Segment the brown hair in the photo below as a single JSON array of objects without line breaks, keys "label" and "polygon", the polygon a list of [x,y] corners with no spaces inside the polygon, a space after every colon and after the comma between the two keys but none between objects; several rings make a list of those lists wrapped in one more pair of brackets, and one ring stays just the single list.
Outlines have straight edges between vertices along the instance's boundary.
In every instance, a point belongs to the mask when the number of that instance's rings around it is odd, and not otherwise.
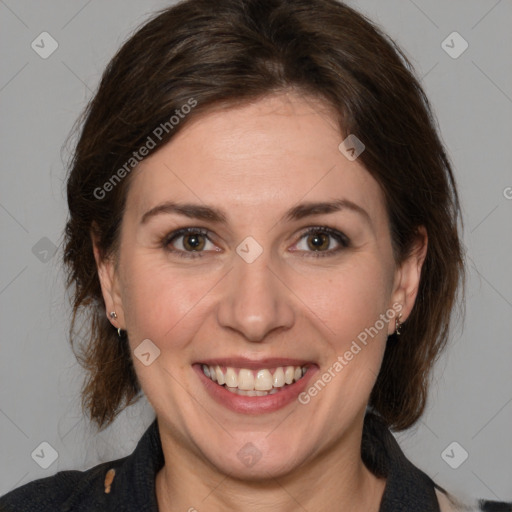
[{"label": "brown hair", "polygon": [[[459,231],[460,207],[450,164],[438,134],[428,100],[401,50],[364,16],[336,0],[215,0],[187,0],[156,14],[124,44],[106,68],[96,94],[84,112],[82,127],[71,163],[67,184],[69,212],[64,259],[67,269],[68,285],[73,291],[73,318],[70,332],[73,349],[78,336],[77,321],[82,313],[87,341],[75,354],[88,373],[82,392],[82,406],[101,429],[107,427],[124,407],[138,399],[140,388],[133,366],[128,341],[119,337],[107,319],[95,263],[90,233],[94,226],[103,255],[115,254],[130,174],[126,163],[151,138],[156,144],[149,154],[170,140],[191,119],[215,107],[240,104],[291,88],[324,101],[337,112],[341,137],[354,133],[367,147],[359,158],[385,193],[395,258],[398,263],[407,255],[421,225],[426,228],[429,239],[417,300],[397,342],[393,334],[387,344],[383,364],[369,402],[391,428],[404,429],[414,424],[424,411],[431,367],[447,341],[451,314],[464,270]],[[195,102],[194,108],[175,125],[168,120],[190,102]],[[155,128],[166,126],[160,136],[155,138]]]}]

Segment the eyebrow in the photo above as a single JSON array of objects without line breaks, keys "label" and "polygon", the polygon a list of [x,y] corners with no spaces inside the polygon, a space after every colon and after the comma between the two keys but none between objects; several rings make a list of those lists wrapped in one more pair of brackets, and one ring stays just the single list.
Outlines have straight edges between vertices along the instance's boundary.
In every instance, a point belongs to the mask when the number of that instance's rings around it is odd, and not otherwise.
[{"label": "eyebrow", "polygon": [[371,218],[367,211],[357,204],[347,199],[340,199],[330,202],[313,202],[300,204],[294,207],[285,214],[282,219],[287,221],[298,220],[308,216],[333,213],[344,210],[348,210],[358,214],[361,216],[371,225]]},{"label": "eyebrow", "polygon": [[168,201],[156,206],[145,213],[144,214],[141,219],[141,224],[147,223],[147,221],[151,218],[161,214],[177,214],[192,218],[203,220],[208,220],[215,223],[227,223],[227,218],[224,213],[217,209],[212,207],[188,203],[179,203]]},{"label": "eyebrow", "polygon": [[[163,214],[178,214],[190,218],[210,221],[214,223],[227,224],[227,216],[220,210],[216,208],[189,203],[179,203],[168,201],[154,207],[142,215],[141,224],[147,223],[150,218]],[[352,201],[345,199],[341,199],[329,202],[311,202],[299,204],[286,212],[281,219],[281,222],[299,220],[309,216],[333,213],[344,210],[348,210],[358,214],[369,224],[372,224],[370,216],[366,210]]]}]

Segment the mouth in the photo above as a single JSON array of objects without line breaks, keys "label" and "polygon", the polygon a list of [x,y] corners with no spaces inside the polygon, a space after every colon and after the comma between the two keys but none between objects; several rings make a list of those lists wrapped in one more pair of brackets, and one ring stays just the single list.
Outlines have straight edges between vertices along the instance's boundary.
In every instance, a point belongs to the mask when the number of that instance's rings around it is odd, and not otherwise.
[{"label": "mouth", "polygon": [[205,376],[214,382],[231,392],[241,396],[259,397],[266,396],[280,392],[286,387],[298,381],[304,377],[307,371],[307,366],[281,366],[273,368],[262,368],[258,370],[253,370],[246,368],[238,368],[227,366],[201,364],[201,368]]},{"label": "mouth", "polygon": [[306,388],[307,383],[318,369],[317,365],[311,362],[288,359],[270,359],[258,361],[240,358],[198,362],[192,365],[210,396],[218,403],[235,412],[247,414],[258,414],[275,411],[282,408],[298,399],[298,395]]}]

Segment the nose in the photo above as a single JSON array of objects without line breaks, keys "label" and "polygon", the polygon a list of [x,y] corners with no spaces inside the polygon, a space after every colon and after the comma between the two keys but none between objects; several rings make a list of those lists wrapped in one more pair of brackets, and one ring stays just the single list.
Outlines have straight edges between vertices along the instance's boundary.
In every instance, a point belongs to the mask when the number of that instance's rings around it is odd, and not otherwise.
[{"label": "nose", "polygon": [[295,322],[295,313],[292,300],[293,293],[286,285],[283,278],[278,269],[271,267],[264,251],[254,262],[248,263],[238,256],[234,256],[234,267],[227,277],[217,311],[217,320],[221,326],[235,331],[251,342],[259,342],[263,341],[273,332],[290,329]]}]

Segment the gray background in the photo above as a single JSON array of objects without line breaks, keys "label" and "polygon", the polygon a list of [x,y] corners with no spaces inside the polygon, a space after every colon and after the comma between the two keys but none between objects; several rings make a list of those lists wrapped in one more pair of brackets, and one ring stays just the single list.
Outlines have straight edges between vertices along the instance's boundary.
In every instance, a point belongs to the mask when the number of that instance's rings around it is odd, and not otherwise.
[{"label": "gray background", "polygon": [[[107,0],[71,1],[0,0],[1,54],[0,102],[1,130],[0,220],[1,234],[0,307],[0,495],[30,481],[67,469],[85,469],[104,461],[129,455],[152,418],[152,410],[145,400],[123,413],[110,429],[98,435],[80,412],[79,389],[83,375],[67,342],[69,307],[64,290],[58,251],[66,215],[63,182],[66,151],[60,150],[77,116],[94,91],[105,65],[127,36],[155,10],[170,4],[164,1]],[[512,2],[505,0],[363,0],[349,2],[383,27],[401,45],[412,60],[436,111],[444,140],[453,161],[463,203],[468,264],[467,314],[465,324],[453,333],[451,346],[436,368],[427,412],[416,427],[397,436],[410,459],[446,488],[462,496],[512,500],[512,381],[511,377],[512,283],[511,263],[512,159],[512,30]],[[60,46],[51,56],[43,60],[30,46],[43,30],[49,32]],[[470,44],[467,50],[455,60],[446,53],[440,44],[455,30]],[[454,440],[470,455],[457,469],[452,469],[440,455]],[[46,440],[58,453],[58,458],[44,470],[30,456]],[[452,464],[461,458],[461,447],[449,453]]]}]

